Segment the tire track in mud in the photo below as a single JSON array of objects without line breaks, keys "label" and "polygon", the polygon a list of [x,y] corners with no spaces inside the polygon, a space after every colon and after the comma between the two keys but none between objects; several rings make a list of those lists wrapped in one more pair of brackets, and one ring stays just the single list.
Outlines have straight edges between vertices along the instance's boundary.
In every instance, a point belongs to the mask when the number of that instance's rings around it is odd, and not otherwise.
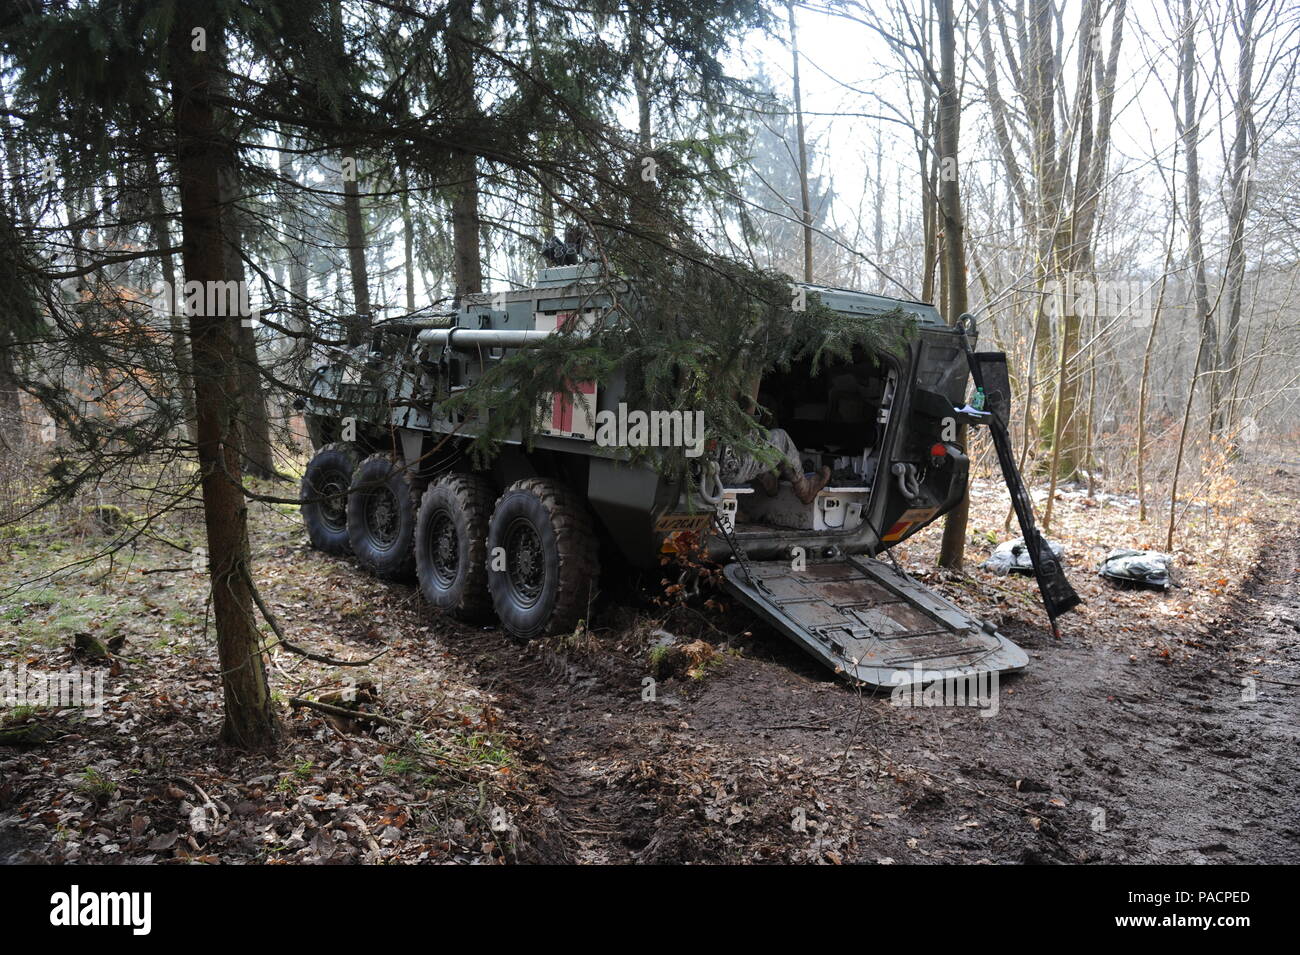
[{"label": "tire track in mud", "polygon": [[633,862],[653,836],[658,818],[654,803],[643,798],[627,780],[648,759],[652,759],[661,731],[653,714],[633,712],[640,703],[641,677],[625,658],[602,659],[556,651],[545,640],[522,645],[497,631],[461,632],[446,645],[475,671],[483,688],[492,692],[515,732],[527,741],[524,757],[534,762],[544,804],[536,814],[543,831],[523,834],[526,841],[534,842],[533,861],[587,863]]},{"label": "tire track in mud", "polygon": [[[1274,541],[1235,601],[1208,627],[1170,633],[1190,645],[1190,658],[1165,663],[1100,633],[1055,639],[1028,627],[1007,634],[1032,654],[1027,672],[1002,680],[998,715],[985,720],[974,710],[898,708],[834,682],[779,636],[754,625],[755,639],[705,679],[660,682],[654,702],[641,700],[644,663],[599,641],[576,652],[557,639],[520,646],[494,630],[448,634],[446,644],[495,695],[512,726],[530,743],[542,791],[536,861],[603,862],[728,862],[751,861],[1075,863],[1300,862],[1300,675],[1300,529],[1280,523]],[[1256,699],[1243,698],[1243,678],[1255,677]]]},{"label": "tire track in mud", "polygon": [[[1031,669],[1004,683],[1003,710],[997,719],[1006,731],[984,742],[960,733],[951,751],[968,750],[955,764],[931,759],[926,768],[965,785],[1001,786],[1037,822],[1036,839],[1027,839],[1022,825],[1004,824],[994,835],[1002,860],[1034,862],[1219,863],[1300,861],[1296,785],[1300,780],[1300,588],[1296,586],[1300,557],[1300,533],[1293,523],[1277,525],[1273,541],[1239,595],[1209,626],[1172,633],[1192,645],[1190,658],[1161,664],[1145,653],[1130,660],[1130,648],[1097,638],[1051,643],[1020,632],[1008,634],[1032,652]],[[1243,680],[1256,668],[1253,698]],[[968,801],[966,810],[979,813],[980,801]]]}]

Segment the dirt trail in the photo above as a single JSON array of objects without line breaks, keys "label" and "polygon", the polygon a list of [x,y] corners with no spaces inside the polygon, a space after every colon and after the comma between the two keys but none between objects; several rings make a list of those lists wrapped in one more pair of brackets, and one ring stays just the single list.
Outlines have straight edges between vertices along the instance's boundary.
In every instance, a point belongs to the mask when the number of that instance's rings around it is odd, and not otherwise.
[{"label": "dirt trail", "polygon": [[[491,631],[451,640],[453,653],[475,670],[544,767],[542,857],[579,862],[829,861],[834,862],[1300,862],[1296,785],[1300,775],[1300,535],[1294,525],[1278,525],[1275,542],[1240,595],[1214,625],[1202,631],[1163,631],[1189,648],[1189,658],[1168,662],[1100,633],[1053,640],[1039,631],[1010,629],[1007,635],[1031,652],[1031,669],[1001,682],[998,714],[986,719],[976,709],[895,707],[834,682],[775,634],[757,625],[744,655],[732,656],[708,679],[660,682],[653,701],[643,700],[644,663],[612,650],[583,655],[534,645],[523,649]],[[1254,675],[1254,701],[1242,679]]]},{"label": "dirt trail", "polygon": [[[76,729],[38,756],[0,752],[0,811],[24,814],[22,827],[0,825],[0,862],[64,857],[70,844],[82,862],[171,856],[152,840],[188,831],[189,814],[160,780],[192,779],[239,811],[219,836],[187,850],[227,861],[283,857],[320,862],[316,834],[341,832],[355,859],[375,850],[342,823],[359,792],[372,831],[383,832],[392,806],[408,807],[413,823],[389,838],[384,858],[600,862],[1300,862],[1300,512],[1300,463],[1260,477],[1255,498],[1272,504],[1267,550],[1212,624],[1197,616],[1220,572],[1206,557],[1185,592],[1116,595],[1095,577],[1087,588],[1091,605],[1111,599],[1106,613],[1069,616],[1060,642],[1038,627],[1003,627],[1032,657],[1028,671],[1002,681],[995,716],[970,708],[900,708],[842,685],[790,643],[741,610],[711,620],[678,612],[682,640],[705,639],[721,652],[702,679],[663,679],[646,693],[649,617],[613,603],[599,613],[594,636],[517,645],[497,631],[458,626],[432,616],[412,585],[380,583],[347,561],[310,553],[297,526],[286,523],[259,539],[266,594],[314,642],[347,659],[389,650],[371,669],[393,714],[426,712],[433,731],[464,747],[481,735],[488,752],[478,771],[504,774],[490,810],[478,776],[434,785],[385,741],[360,730],[347,736],[300,714],[278,760],[229,758],[212,738],[220,713],[214,658],[203,642],[146,643],[161,584],[135,584],[124,598],[147,622],[134,633],[129,669],[102,724]],[[947,584],[956,603],[993,602],[984,575]],[[288,685],[315,690],[320,672],[285,657],[277,663]],[[118,783],[107,802],[86,793],[83,775],[93,764]],[[117,771],[147,758],[159,776],[145,783]],[[204,593],[197,586],[169,604],[202,613]],[[39,669],[62,667],[66,650],[54,648]],[[133,830],[136,814],[153,817],[146,839]],[[1070,572],[1081,588],[1089,571],[1082,558]],[[324,793],[346,800],[334,809],[315,805]],[[1105,619],[1125,632],[1105,632],[1088,622]]]}]

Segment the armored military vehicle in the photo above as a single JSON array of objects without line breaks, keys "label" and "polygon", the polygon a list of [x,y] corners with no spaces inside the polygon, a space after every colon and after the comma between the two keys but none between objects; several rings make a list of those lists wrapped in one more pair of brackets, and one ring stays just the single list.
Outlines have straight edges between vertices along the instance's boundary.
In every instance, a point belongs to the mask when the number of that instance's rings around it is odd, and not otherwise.
[{"label": "armored military vehicle", "polygon": [[[924,675],[1020,670],[1028,656],[989,624],[979,622],[905,573],[886,552],[950,511],[965,494],[969,463],[956,425],[989,425],[1004,446],[1009,394],[1002,355],[970,352],[974,326],[949,327],[932,305],[836,288],[801,286],[828,308],[850,316],[905,316],[911,330],[902,350],[869,354],[814,371],[807,361],[767,374],[759,385],[764,404],[800,451],[803,471],[830,469],[830,481],[806,504],[784,480],[771,493],[749,484],[729,484],[717,462],[726,449],[696,447],[695,481],[673,480],[631,454],[620,440],[600,440],[602,427],[619,437],[638,424],[691,441],[691,422],[626,407],[623,378],[577,384],[544,402],[534,434],[506,442],[490,463],[477,466],[467,446],[483,423],[447,407],[456,395],[475,386],[496,362],[558,334],[580,335],[608,319],[617,283],[594,262],[570,261],[541,270],[533,288],[466,297],[453,312],[379,325],[373,341],[317,369],[302,407],[316,448],[302,481],[302,512],[313,546],[332,554],[349,554],[382,578],[415,578],[431,606],[467,619],[496,618],[508,633],[523,640],[570,630],[589,613],[604,571],[657,567],[666,542],[683,533],[701,535],[710,558],[724,564],[725,585],[739,600],[830,668],[855,681],[878,687],[912,683]],[[1077,601],[1045,545],[1034,562],[1052,619]],[[1040,541],[1008,448],[1001,458],[1028,540]],[[989,403],[983,410],[965,403],[972,369]]]}]

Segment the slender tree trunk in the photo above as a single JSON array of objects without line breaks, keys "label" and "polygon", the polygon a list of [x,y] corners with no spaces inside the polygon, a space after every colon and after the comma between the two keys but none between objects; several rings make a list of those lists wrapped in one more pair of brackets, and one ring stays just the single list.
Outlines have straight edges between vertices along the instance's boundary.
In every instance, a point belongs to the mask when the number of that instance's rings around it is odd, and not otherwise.
[{"label": "slender tree trunk", "polygon": [[798,143],[800,194],[804,244],[803,253],[803,278],[806,283],[812,283],[814,278],[813,257],[813,219],[810,201],[808,159],[800,80],[799,57],[796,22],[793,2],[788,2],[787,7],[791,44],[793,93]]},{"label": "slender tree trunk", "polygon": [[1209,337],[1206,326],[1202,324],[1196,359],[1183,412],[1175,463],[1171,483],[1170,502],[1165,549],[1172,552],[1176,525],[1176,511],[1178,500],[1178,490],[1193,405],[1204,361],[1207,355]]},{"label": "slender tree trunk", "polygon": [[[242,492],[242,464],[235,418],[239,394],[238,358],[233,320],[229,316],[189,315],[194,376],[199,458],[213,608],[225,708],[221,740],[243,749],[273,749],[278,732],[251,595],[246,502]],[[211,100],[220,28],[210,6],[197,0],[181,0],[175,13],[169,42],[172,102],[177,138],[184,271],[187,281],[223,282],[227,281],[220,211],[219,152],[212,147],[221,140]],[[197,25],[207,30],[208,51],[193,52],[190,30]]]},{"label": "slender tree trunk", "polygon": [[[177,310],[178,302],[182,301],[181,290],[177,285],[173,255],[163,250],[159,257],[164,286],[168,293],[168,322],[173,358],[177,375],[177,384],[186,434],[192,444],[197,440],[193,384],[190,363],[190,348],[182,319]],[[169,249],[173,243],[167,219],[160,174],[156,161],[150,158],[150,196],[151,210],[150,223],[154,243],[161,250]]]},{"label": "slender tree trunk", "polygon": [[[464,295],[481,293],[483,284],[479,205],[479,185],[476,155],[466,152],[455,157],[450,165],[453,177],[451,208],[453,230],[455,295],[458,302]],[[463,118],[467,121],[478,115],[473,54],[465,39],[475,33],[473,0],[451,0],[448,8],[450,28],[447,37],[449,56],[448,82],[452,96]]]},{"label": "slender tree trunk", "polygon": [[366,252],[366,242],[364,218],[357,179],[360,173],[355,152],[347,149],[342,156],[345,173],[343,185],[343,204],[354,316],[348,324],[347,345],[357,345],[365,341],[372,320]]},{"label": "slender tree trunk", "polygon": [[[1037,337],[1040,332],[1040,325],[1036,320],[1032,325],[1032,333],[1027,351],[1028,375],[1023,399],[1025,409],[1022,436],[1022,445],[1017,466],[1020,473],[1024,475],[1030,450],[1034,445],[1034,436],[1036,429],[1034,418],[1034,399],[1036,391],[1036,380],[1038,375],[1037,356]],[[1009,505],[1004,520],[1004,531],[1009,533],[1015,512],[1014,505]],[[1041,293],[1034,301],[1041,301]]]},{"label": "slender tree trunk", "polygon": [[877,132],[876,143],[876,158],[874,193],[874,209],[873,252],[877,262],[883,262],[884,258],[884,194],[883,171],[883,139]]},{"label": "slender tree trunk", "polygon": [[[358,180],[362,174],[355,150],[350,146],[345,146],[340,153],[343,193],[342,206],[344,217],[345,242],[348,258],[352,292],[352,317],[345,322],[347,344],[352,347],[366,341],[372,319],[366,253],[365,219],[361,204]],[[336,54],[342,62],[348,57],[344,36],[341,0],[331,0],[331,28]]]},{"label": "slender tree trunk", "polygon": [[[12,436],[24,440],[24,424],[21,413],[20,385],[18,379],[17,356],[14,340],[15,329],[6,324],[0,326],[0,449],[11,450],[13,446],[8,439]],[[11,217],[0,193],[0,230],[6,239],[17,239],[17,220]]]},{"label": "slender tree trunk", "polygon": [[20,224],[30,230],[34,225],[27,187],[28,168],[23,153],[18,144],[9,113],[9,104],[6,91],[0,85],[0,133],[3,137],[5,158],[9,167],[9,173],[12,184],[12,220],[16,228]]},{"label": "slender tree trunk", "polygon": [[403,232],[405,298],[407,312],[414,312],[416,308],[415,273],[414,264],[414,229],[411,209],[407,171],[403,167],[399,173],[399,187],[401,191],[401,212]]},{"label": "slender tree trunk", "polygon": [[1083,438],[1082,461],[1087,471],[1087,494],[1090,499],[1095,497],[1098,467],[1094,458],[1093,440],[1096,408],[1097,376],[1097,353],[1101,324],[1096,317],[1095,305],[1089,325],[1088,370],[1088,390],[1087,407],[1082,429]]},{"label": "slender tree trunk", "polygon": [[[947,294],[947,320],[955,325],[968,308],[968,297],[964,237],[964,221],[958,172],[958,159],[960,124],[960,98],[956,75],[956,45],[953,0],[936,0],[938,14],[942,85],[939,96],[938,118],[940,170],[939,196],[943,219],[944,253]],[[939,561],[941,566],[953,569],[962,568],[969,511],[969,494],[964,492],[961,501],[948,515],[945,521]],[[967,447],[966,427],[962,424],[958,430],[957,443]]]},{"label": "slender tree trunk", "polygon": [[[1144,351],[1138,406],[1138,427],[1136,456],[1137,478],[1137,489],[1139,505],[1139,522],[1145,522],[1147,518],[1145,475],[1145,465],[1147,434],[1147,411],[1151,365],[1158,328],[1162,312],[1168,280],[1172,264],[1173,247],[1177,218],[1176,209],[1170,215],[1170,228],[1160,285],[1152,315],[1152,321]],[[1177,199],[1171,194],[1171,204]]]},{"label": "slender tree trunk", "polygon": [[[266,394],[262,386],[262,374],[254,327],[241,315],[235,322],[234,331],[239,362],[240,404],[236,413],[245,460],[245,473],[257,478],[273,478],[276,474]],[[245,286],[245,274],[243,258],[243,233],[240,213],[237,204],[240,194],[238,170],[232,165],[225,165],[220,173],[222,210],[221,222],[225,239],[226,280],[236,282],[242,290]]]},{"label": "slender tree trunk", "polygon": [[922,131],[918,154],[921,182],[921,210],[923,222],[924,244],[922,263],[922,299],[927,302],[934,302],[936,297],[935,273],[939,255],[938,161],[929,158],[932,151],[927,144],[937,140],[935,125],[932,90],[928,77],[921,73],[923,104]]},{"label": "slender tree trunk", "polygon": [[[244,231],[243,213],[239,205],[242,198],[242,186],[236,142],[239,134],[233,118],[227,110],[217,110],[216,119],[224,148],[219,158],[218,183],[221,204],[220,221],[223,234],[226,278],[238,285],[241,310],[235,324],[234,334],[239,363],[240,403],[236,413],[244,459],[244,472],[252,477],[267,478],[276,476],[266,396],[262,388],[262,374],[255,333],[249,315],[244,314],[242,306],[247,300],[243,257]],[[228,92],[223,75],[214,79],[216,93],[222,96]],[[213,57],[223,63],[226,55],[224,48],[212,45]]]},{"label": "slender tree trunk", "polygon": [[1180,60],[1180,82],[1183,99],[1183,114],[1179,126],[1186,158],[1186,176],[1188,252],[1193,270],[1194,301],[1200,330],[1196,375],[1208,370],[1211,374],[1209,392],[1210,417],[1212,422],[1217,420],[1221,402],[1221,382],[1217,374],[1219,350],[1215,317],[1210,310],[1203,240],[1201,200],[1199,188],[1199,118],[1195,82],[1196,59],[1195,30],[1191,0],[1184,0]]},{"label": "slender tree trunk", "polygon": [[[281,217],[289,259],[288,268],[290,300],[286,326],[299,337],[292,337],[289,355],[290,380],[299,383],[306,383],[308,359],[311,346],[308,332],[308,282],[306,237],[301,212],[288,191],[282,204]],[[279,174],[286,185],[296,182],[296,173],[290,148],[291,140],[287,129],[282,129],[279,162]]]},{"label": "slender tree trunk", "polygon": [[[25,171],[15,140],[8,113],[8,99],[2,84],[0,84],[0,133],[3,137],[4,154],[13,186],[12,214],[6,214],[5,207],[10,205],[6,200],[3,188],[4,176],[0,168],[0,225],[4,226],[6,237],[17,239],[19,223],[23,223],[30,229],[32,225],[24,185]],[[6,435],[21,435],[22,426],[20,392],[17,373],[17,360],[13,341],[14,329],[4,326],[0,328],[0,433],[0,447],[9,448]]]},{"label": "slender tree trunk", "polygon": [[1239,344],[1246,266],[1244,234],[1251,195],[1251,167],[1255,152],[1255,130],[1253,88],[1253,74],[1255,51],[1255,18],[1258,12],[1258,0],[1243,0],[1240,6],[1238,34],[1239,39],[1237,88],[1234,105],[1235,130],[1228,179],[1231,192],[1228,210],[1228,233],[1229,245],[1225,283],[1226,300],[1225,335],[1223,350],[1224,381],[1222,387],[1226,399],[1213,424],[1217,433],[1227,436],[1235,425],[1240,365]]},{"label": "slender tree trunk", "polygon": [[658,162],[654,152],[653,99],[654,93],[650,61],[652,57],[646,46],[647,25],[639,11],[629,17],[629,55],[637,114],[637,160],[628,171],[629,218],[636,231],[645,236],[657,236],[665,242],[666,222],[657,207],[656,191],[660,186],[655,178],[647,178],[642,164],[647,160]]},{"label": "slender tree trunk", "polygon": [[[543,241],[558,234],[554,199],[552,193],[553,187],[551,177],[545,169],[538,169],[536,173],[539,190],[541,237]],[[538,0],[528,0],[526,8],[526,26],[529,48],[529,67],[534,76],[543,76],[545,68],[538,19]]]},{"label": "slender tree trunk", "polygon": [[[1064,421],[1064,397],[1066,392],[1065,381],[1070,365],[1069,354],[1070,341],[1066,334],[1059,335],[1060,345],[1057,369],[1057,385],[1055,406],[1053,412],[1053,421],[1059,424],[1055,431],[1055,439],[1052,443],[1049,470],[1049,486],[1043,521],[1044,531],[1050,531],[1053,517],[1055,493],[1060,472],[1062,444],[1060,422]],[[1073,293],[1067,292],[1065,296],[1069,297]]]},{"label": "slender tree trunk", "polygon": [[[1031,139],[1031,158],[1037,189],[1033,239],[1037,253],[1040,287],[1045,286],[1059,264],[1052,257],[1060,226],[1061,174],[1058,164],[1055,109],[1058,75],[1058,67],[1052,39],[1053,7],[1051,0],[1029,0],[1028,44],[1029,58],[1021,67],[1029,76],[1024,102]],[[1045,378],[1055,362],[1054,345],[1059,342],[1041,296],[1036,318],[1039,327],[1035,335],[1038,344],[1037,365]],[[1049,447],[1056,429],[1054,417],[1045,396],[1039,426],[1043,448]]]},{"label": "slender tree trunk", "polygon": [[[17,370],[13,345],[8,341],[10,333],[8,329],[0,330],[0,427],[4,432],[0,439],[7,435],[20,435],[23,426],[21,412],[20,391],[17,379]],[[6,440],[3,447],[11,447]]]}]

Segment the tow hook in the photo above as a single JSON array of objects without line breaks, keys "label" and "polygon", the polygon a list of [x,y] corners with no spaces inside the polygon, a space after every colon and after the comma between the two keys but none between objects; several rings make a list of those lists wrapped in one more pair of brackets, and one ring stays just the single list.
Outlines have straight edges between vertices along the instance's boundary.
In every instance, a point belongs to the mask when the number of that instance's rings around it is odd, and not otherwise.
[{"label": "tow hook", "polygon": [[914,464],[903,462],[899,462],[892,465],[891,472],[896,476],[899,489],[904,498],[911,500],[917,497],[920,492],[918,474]]},{"label": "tow hook", "polygon": [[710,459],[704,464],[702,478],[696,492],[704,504],[709,507],[717,507],[724,497],[724,486],[719,473],[719,467],[716,460]]}]

